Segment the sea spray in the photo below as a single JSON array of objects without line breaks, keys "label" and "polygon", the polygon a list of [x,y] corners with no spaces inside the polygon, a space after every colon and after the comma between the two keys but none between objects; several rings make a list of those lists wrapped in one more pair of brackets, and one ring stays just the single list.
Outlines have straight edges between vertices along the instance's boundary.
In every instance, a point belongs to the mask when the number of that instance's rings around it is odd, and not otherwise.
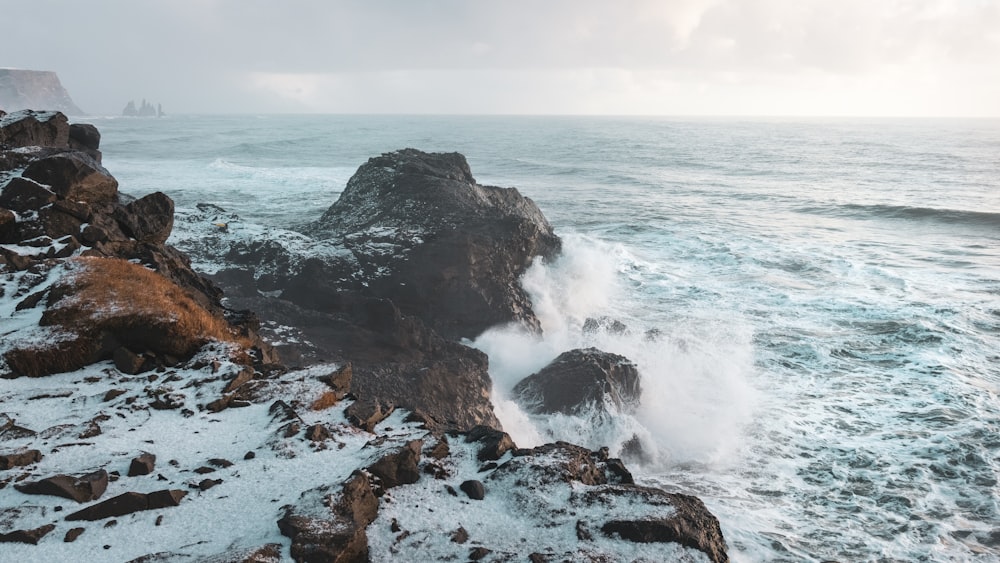
[{"label": "sea spray", "polygon": [[[726,324],[689,318],[647,319],[642,303],[631,293],[649,277],[653,266],[634,256],[628,248],[583,235],[565,234],[563,254],[553,263],[535,263],[521,280],[543,328],[543,336],[533,335],[514,325],[489,329],[472,344],[489,354],[497,415],[518,444],[527,447],[554,440],[568,440],[591,448],[608,447],[613,455],[626,455],[652,470],[679,463],[717,464],[729,460],[739,449],[741,431],[752,415],[756,395],[746,380],[753,365],[751,334],[736,321]],[[593,347],[630,358],[640,370],[642,390],[641,405],[633,412],[620,412],[610,403],[592,413],[529,415],[510,399],[511,388],[525,377],[539,370],[564,351]]]}]

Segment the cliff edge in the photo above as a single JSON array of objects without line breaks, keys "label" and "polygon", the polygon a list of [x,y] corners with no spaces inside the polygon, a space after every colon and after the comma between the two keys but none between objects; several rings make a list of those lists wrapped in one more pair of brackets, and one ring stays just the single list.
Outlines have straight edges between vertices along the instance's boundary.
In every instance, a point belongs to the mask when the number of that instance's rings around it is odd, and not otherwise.
[{"label": "cliff edge", "polygon": [[18,110],[41,107],[71,115],[83,115],[84,113],[73,101],[68,92],[63,86],[55,72],[4,68],[0,68],[0,108],[10,112]]}]

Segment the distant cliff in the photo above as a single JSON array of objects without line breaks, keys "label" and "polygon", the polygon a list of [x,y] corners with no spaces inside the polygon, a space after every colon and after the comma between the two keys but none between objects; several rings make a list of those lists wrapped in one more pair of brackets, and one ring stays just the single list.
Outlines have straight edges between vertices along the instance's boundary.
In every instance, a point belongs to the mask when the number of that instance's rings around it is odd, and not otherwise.
[{"label": "distant cliff", "polygon": [[72,115],[81,115],[85,113],[74,103],[55,72],[0,68],[0,108],[9,112],[24,109],[49,110],[59,111]]}]

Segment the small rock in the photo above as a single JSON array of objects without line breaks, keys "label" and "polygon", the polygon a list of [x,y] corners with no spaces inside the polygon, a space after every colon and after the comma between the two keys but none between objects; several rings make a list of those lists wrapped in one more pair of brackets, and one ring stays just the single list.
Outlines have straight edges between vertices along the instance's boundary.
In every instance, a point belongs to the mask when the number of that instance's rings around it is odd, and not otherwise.
[{"label": "small rock", "polygon": [[197,489],[198,487],[201,491],[205,491],[224,482],[222,479],[205,479],[198,483]]},{"label": "small rock", "polygon": [[131,477],[151,474],[155,467],[156,455],[147,452],[143,452],[142,454],[131,461],[128,476]]},{"label": "small rock", "polygon": [[71,529],[67,531],[64,537],[64,542],[69,543],[75,541],[78,537],[84,533],[85,528],[80,527],[76,527]]},{"label": "small rock", "polygon": [[306,439],[315,442],[321,442],[330,438],[331,436],[330,432],[324,424],[317,424],[307,427],[305,435]]},{"label": "small rock", "polygon": [[469,559],[473,561],[477,561],[483,559],[493,551],[484,547],[480,546],[471,549],[469,555]]},{"label": "small rock", "polygon": [[464,527],[460,527],[451,534],[450,541],[459,544],[463,544],[467,542],[469,538],[469,535],[467,531]]},{"label": "small rock", "polygon": [[483,500],[485,496],[485,489],[483,483],[477,480],[467,480],[460,485],[460,489],[471,499],[476,500]]},{"label": "small rock", "polygon": [[255,459],[256,455],[254,451],[248,451],[244,456],[244,460],[250,460]]},{"label": "small rock", "polygon": [[208,460],[208,464],[221,468],[227,468],[233,465],[233,462],[227,460],[222,458],[213,458]]},{"label": "small rock", "polygon": [[29,494],[52,495],[70,499],[80,503],[88,502],[99,498],[106,490],[109,479],[108,472],[102,469],[79,477],[60,474],[34,482],[16,484],[15,488],[22,493]]},{"label": "small rock", "polygon": [[17,530],[7,533],[0,534],[0,543],[23,543],[37,545],[40,539],[56,528],[54,524],[48,524],[38,528],[27,530]]}]

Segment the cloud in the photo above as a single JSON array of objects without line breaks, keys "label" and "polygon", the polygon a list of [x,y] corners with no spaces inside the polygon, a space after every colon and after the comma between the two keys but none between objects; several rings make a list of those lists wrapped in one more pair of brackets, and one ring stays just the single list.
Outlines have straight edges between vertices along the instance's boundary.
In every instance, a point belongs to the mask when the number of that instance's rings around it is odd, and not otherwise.
[{"label": "cloud", "polygon": [[[990,0],[578,0],[475,2],[464,0],[386,1],[350,0],[176,0],[65,2],[50,0],[5,1],[5,43],[20,47],[0,64],[57,70],[83,107],[120,106],[130,97],[147,96],[179,111],[391,111],[503,113],[588,112],[621,113],[701,111],[719,113],[801,107],[815,113],[837,113],[848,98],[858,114],[875,111],[889,93],[912,96],[898,105],[946,115],[957,109],[1000,116],[1000,102],[974,92],[995,93],[1000,82],[1000,3]],[[788,99],[791,94],[805,97],[777,105],[766,100]]]}]

